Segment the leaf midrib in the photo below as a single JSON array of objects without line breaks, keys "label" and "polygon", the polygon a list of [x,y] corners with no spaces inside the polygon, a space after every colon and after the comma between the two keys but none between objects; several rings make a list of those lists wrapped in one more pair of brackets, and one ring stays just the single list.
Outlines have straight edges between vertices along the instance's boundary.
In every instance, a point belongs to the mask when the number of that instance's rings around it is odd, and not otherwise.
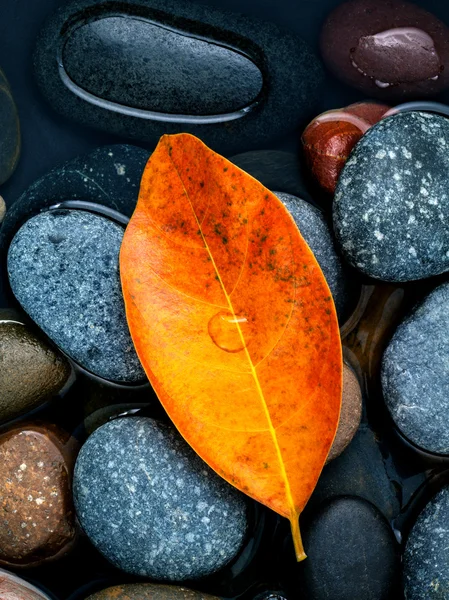
[{"label": "leaf midrib", "polygon": [[[268,430],[272,437],[278,460],[282,477],[284,481],[287,502],[290,508],[290,518],[295,517],[297,513],[282,455],[276,433],[276,429],[273,424],[258,376],[254,365],[249,353],[239,322],[236,319],[236,324],[244,349],[256,387],[268,424]],[[221,287],[231,313],[235,319],[237,317],[230,298],[227,293],[219,271],[217,267],[213,256],[204,235],[202,228],[202,223],[199,221],[180,173],[169,151],[168,156],[181,183],[186,197],[190,205],[204,244],[209,255],[219,283]]]}]

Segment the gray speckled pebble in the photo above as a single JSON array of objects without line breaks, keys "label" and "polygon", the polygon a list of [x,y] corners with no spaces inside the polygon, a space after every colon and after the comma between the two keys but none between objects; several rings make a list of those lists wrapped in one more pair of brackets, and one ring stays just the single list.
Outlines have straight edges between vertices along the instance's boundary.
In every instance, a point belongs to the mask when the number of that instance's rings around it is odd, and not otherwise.
[{"label": "gray speckled pebble", "polygon": [[449,312],[449,283],[437,287],[414,312],[399,326],[384,354],[382,368],[382,386],[385,400],[395,422],[405,436],[422,448],[435,452],[445,454],[449,453]]},{"label": "gray speckled pebble", "polygon": [[129,573],[165,580],[179,581],[201,577],[215,572],[235,557],[244,542],[247,526],[246,503],[243,496],[213,472],[193,451],[173,428],[145,417],[129,417],[111,421],[95,431],[84,445],[77,460],[74,476],[74,495],[77,512],[82,526],[92,542],[113,564]]},{"label": "gray speckled pebble", "polygon": [[347,260],[367,275],[386,281],[409,281],[429,277],[449,270],[449,221],[447,217],[449,210],[449,120],[437,115],[418,112],[405,112],[383,120],[368,130],[353,151],[340,176],[334,200],[334,226],[337,239]]},{"label": "gray speckled pebble", "polygon": [[287,193],[275,192],[276,196],[280,199],[289,211],[302,235],[314,254],[325,276],[333,296],[337,311],[341,318],[348,299],[348,293],[341,261],[335,250],[333,240],[327,224],[321,212],[307,201]]},{"label": "gray speckled pebble", "polygon": [[88,370],[103,378],[116,381],[134,382],[144,379],[144,373],[134,349],[126,322],[118,269],[118,255],[124,231],[121,226],[101,216],[78,210],[60,210],[42,213],[28,220],[21,228],[13,239],[8,254],[8,273],[13,292],[24,309],[49,337],[66,353]]},{"label": "gray speckled pebble", "polygon": [[419,516],[408,538],[404,554],[404,584],[406,600],[448,600],[449,594],[449,487],[445,487],[430,501]]}]

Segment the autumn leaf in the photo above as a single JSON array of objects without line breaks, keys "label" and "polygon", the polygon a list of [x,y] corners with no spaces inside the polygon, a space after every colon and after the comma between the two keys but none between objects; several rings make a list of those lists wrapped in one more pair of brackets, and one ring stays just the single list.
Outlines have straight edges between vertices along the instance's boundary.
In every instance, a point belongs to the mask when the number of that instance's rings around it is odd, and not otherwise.
[{"label": "autumn leaf", "polygon": [[241,491],[290,519],[297,559],[305,558],[297,520],[316,484],[335,435],[340,412],[342,369],[341,346],[335,309],[327,283],[313,255],[281,201],[257,181],[189,134],[163,136],[144,170],[137,207],[125,233],[120,255],[120,269],[128,322],[135,347],[151,383],[168,414],[184,438],[212,469]]}]

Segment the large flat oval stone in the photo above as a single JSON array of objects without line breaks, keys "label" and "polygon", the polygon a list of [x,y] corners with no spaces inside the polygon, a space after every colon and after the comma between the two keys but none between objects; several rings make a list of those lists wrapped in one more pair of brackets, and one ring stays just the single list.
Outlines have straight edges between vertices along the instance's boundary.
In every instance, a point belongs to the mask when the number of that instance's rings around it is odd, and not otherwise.
[{"label": "large flat oval stone", "polygon": [[78,210],[56,210],[42,213],[28,220],[21,228],[13,239],[8,254],[8,271],[11,287],[16,297],[24,309],[49,337],[68,355],[89,371],[103,378],[119,382],[137,382],[144,379],[144,373],[134,349],[127,326],[119,276],[119,252],[124,231],[120,225],[101,216]]},{"label": "large flat oval stone", "polygon": [[309,118],[317,100],[322,77],[321,65],[304,41],[270,23],[179,0],[125,0],[115,7],[98,0],[73,0],[58,10],[48,19],[38,39],[35,54],[35,73],[42,92],[51,105],[61,114],[85,124],[130,138],[156,143],[161,135],[188,131],[221,152],[253,147],[295,129]]},{"label": "large flat oval stone", "polygon": [[219,115],[237,111],[248,106],[255,101],[262,88],[262,73],[248,57],[228,47],[197,38],[134,17],[108,16],[88,23],[71,32],[63,48],[62,61],[67,74],[76,85],[97,97],[121,105],[159,113],[201,115]]}]

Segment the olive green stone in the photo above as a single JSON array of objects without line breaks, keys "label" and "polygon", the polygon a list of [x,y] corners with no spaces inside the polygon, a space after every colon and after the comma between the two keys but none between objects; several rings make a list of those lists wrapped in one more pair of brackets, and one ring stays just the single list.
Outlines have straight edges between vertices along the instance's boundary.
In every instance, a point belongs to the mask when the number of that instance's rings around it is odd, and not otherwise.
[{"label": "olive green stone", "polygon": [[128,584],[111,587],[89,596],[88,600],[219,600],[217,597],[194,591],[182,587],[144,583],[142,584]]},{"label": "olive green stone", "polygon": [[68,361],[60,354],[24,325],[15,321],[0,320],[0,422],[9,420],[35,408],[59,392],[69,378],[71,371]]},{"label": "olive green stone", "polygon": [[9,84],[2,70],[0,68],[0,185],[4,183],[11,175],[16,168],[20,153],[21,142],[20,139],[20,125],[16,106],[12,96]]}]

